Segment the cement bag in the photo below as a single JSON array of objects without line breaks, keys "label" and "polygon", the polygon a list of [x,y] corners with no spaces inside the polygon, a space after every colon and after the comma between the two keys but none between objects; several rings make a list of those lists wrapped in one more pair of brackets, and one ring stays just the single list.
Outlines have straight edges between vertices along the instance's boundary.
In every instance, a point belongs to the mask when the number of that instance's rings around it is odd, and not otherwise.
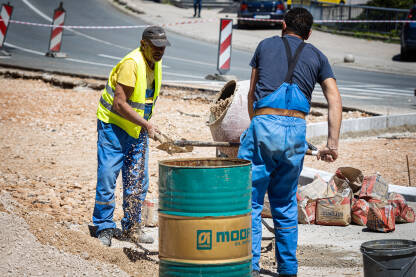
[{"label": "cement bag", "polygon": [[301,224],[314,224],[315,222],[316,202],[315,200],[306,199],[302,200],[304,201],[298,202],[298,223]]},{"label": "cement bag", "polygon": [[395,217],[395,222],[398,223],[411,223],[415,222],[415,212],[412,208],[407,205],[400,210],[400,215]]},{"label": "cement bag", "polygon": [[415,213],[413,209],[407,205],[406,201],[402,195],[397,193],[390,193],[388,202],[394,206],[395,210],[395,222],[398,223],[411,223],[415,222]]},{"label": "cement bag", "polygon": [[319,199],[317,200],[316,211],[316,224],[322,225],[339,226],[346,226],[350,224],[351,220],[351,199],[350,197],[351,193],[351,189],[346,189],[341,194],[337,194],[335,197]]},{"label": "cement bag", "polygon": [[337,189],[334,183],[327,183],[318,175],[317,175],[312,183],[308,184],[307,185],[298,187],[298,200],[309,199],[313,199],[332,197],[336,195]]},{"label": "cement bag", "polygon": [[387,200],[388,196],[388,186],[387,182],[385,182],[381,176],[377,174],[378,175],[372,176],[368,176],[364,177],[363,183],[359,194],[359,198],[362,198],[368,201],[369,199]]},{"label": "cement bag", "polygon": [[369,210],[367,220],[367,225],[366,223],[367,228],[373,231],[384,232],[391,232],[395,230],[395,222],[394,207],[389,202],[373,200],[369,202]]},{"label": "cement bag", "polygon": [[358,225],[365,226],[367,222],[367,218],[369,209],[369,203],[363,199],[361,199],[355,200],[354,198],[351,210],[352,223],[353,222]]},{"label": "cement bag", "polygon": [[360,190],[364,177],[361,171],[358,169],[351,167],[342,167],[338,168],[335,174],[339,178],[347,181],[353,193],[354,193]]},{"label": "cement bag", "polygon": [[158,226],[158,200],[156,199],[152,199],[148,200],[144,200],[142,206],[142,222],[143,222],[145,226],[152,227]]},{"label": "cement bag", "polygon": [[341,192],[350,187],[347,180],[339,178],[337,175],[333,175],[329,182],[332,185],[330,186],[334,186],[338,189],[336,190]]}]

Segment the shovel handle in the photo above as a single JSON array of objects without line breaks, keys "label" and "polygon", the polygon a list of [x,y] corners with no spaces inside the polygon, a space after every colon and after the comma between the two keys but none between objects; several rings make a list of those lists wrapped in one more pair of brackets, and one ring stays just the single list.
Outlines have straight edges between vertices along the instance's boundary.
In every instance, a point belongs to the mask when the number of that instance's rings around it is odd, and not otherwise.
[{"label": "shovel handle", "polygon": [[[172,142],[174,145],[182,147],[188,146],[203,147],[236,147],[240,146],[240,142],[212,142],[198,141],[180,140],[176,140]],[[309,143],[308,144],[308,148],[309,148],[306,153],[308,155],[316,156],[318,155],[318,151],[316,147]]]},{"label": "shovel handle", "polygon": [[186,146],[205,147],[237,147],[241,144],[238,142],[213,142],[195,141],[181,140],[177,140],[172,143],[175,145],[183,147]]}]

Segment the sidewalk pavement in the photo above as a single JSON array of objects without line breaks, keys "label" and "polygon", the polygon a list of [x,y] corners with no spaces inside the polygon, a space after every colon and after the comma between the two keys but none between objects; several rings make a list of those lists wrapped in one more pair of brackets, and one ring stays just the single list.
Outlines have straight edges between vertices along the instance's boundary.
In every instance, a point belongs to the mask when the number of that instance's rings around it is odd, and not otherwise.
[{"label": "sidewalk pavement", "polygon": [[[311,37],[307,42],[312,43],[328,57],[332,65],[342,66],[366,70],[409,75],[416,75],[416,61],[410,62],[404,62],[400,61],[400,44],[396,44],[331,34],[329,33],[314,30]],[[225,17],[236,18],[236,12],[231,11],[223,12],[222,9],[206,9],[202,8],[200,19],[193,18],[193,8],[186,9],[178,8],[172,5],[157,3],[152,1],[136,0],[124,0],[129,7],[144,13],[136,15],[150,24],[169,24],[189,21],[189,23],[169,26],[164,27],[169,31],[174,32],[188,37],[213,43],[218,43],[219,19]],[[276,35],[281,35],[281,30],[277,29],[249,30],[244,30],[234,29],[233,32],[232,44],[234,48],[254,52],[257,45],[264,38]],[[343,63],[344,55],[351,54],[355,57],[355,63]],[[118,5],[114,1],[114,5]]]}]

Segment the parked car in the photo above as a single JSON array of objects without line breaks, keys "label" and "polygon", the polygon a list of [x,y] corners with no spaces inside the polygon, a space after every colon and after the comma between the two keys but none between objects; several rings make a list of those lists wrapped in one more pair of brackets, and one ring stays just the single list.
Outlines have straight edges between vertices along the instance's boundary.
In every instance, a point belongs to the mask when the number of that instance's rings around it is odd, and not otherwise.
[{"label": "parked car", "polygon": [[239,29],[243,26],[256,26],[263,25],[280,26],[282,23],[271,21],[264,21],[248,20],[244,20],[244,18],[251,19],[283,19],[284,14],[286,9],[283,1],[272,1],[244,0],[240,0],[240,7],[238,11],[238,18],[237,25]]},{"label": "parked car", "polygon": [[[407,23],[403,24],[403,26],[401,36],[401,59],[405,60],[409,57],[412,52],[415,53],[416,51],[416,22],[411,22],[413,23]],[[416,6],[410,9],[407,19],[411,20],[416,20]]]}]

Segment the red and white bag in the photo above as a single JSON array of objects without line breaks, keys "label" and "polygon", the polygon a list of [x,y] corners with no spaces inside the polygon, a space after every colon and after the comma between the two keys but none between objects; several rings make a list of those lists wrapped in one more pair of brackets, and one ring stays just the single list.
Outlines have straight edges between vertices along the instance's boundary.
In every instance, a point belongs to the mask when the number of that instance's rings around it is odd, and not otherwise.
[{"label": "red and white bag", "polygon": [[351,210],[352,222],[353,222],[358,225],[365,226],[367,223],[367,218],[369,209],[369,205],[368,202],[363,199],[357,199],[359,200],[354,200],[353,203]]},{"label": "red and white bag", "polygon": [[390,203],[382,201],[373,200],[369,202],[369,208],[366,225],[369,229],[373,231],[384,232],[391,232],[395,230],[395,208]]},{"label": "red and white bag", "polygon": [[368,201],[371,199],[386,200],[387,200],[388,196],[388,186],[387,182],[384,181],[380,175],[376,175],[374,176],[368,176],[364,177],[364,178],[361,189],[359,194],[359,198],[362,198]]},{"label": "red and white bag", "polygon": [[298,223],[301,224],[315,224],[316,200],[305,199],[302,201],[298,202]]},{"label": "red and white bag", "polygon": [[390,193],[388,202],[392,204],[395,208],[395,222],[398,223],[411,223],[415,222],[415,213],[413,209],[407,205],[407,203],[403,195],[396,193]]}]

